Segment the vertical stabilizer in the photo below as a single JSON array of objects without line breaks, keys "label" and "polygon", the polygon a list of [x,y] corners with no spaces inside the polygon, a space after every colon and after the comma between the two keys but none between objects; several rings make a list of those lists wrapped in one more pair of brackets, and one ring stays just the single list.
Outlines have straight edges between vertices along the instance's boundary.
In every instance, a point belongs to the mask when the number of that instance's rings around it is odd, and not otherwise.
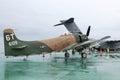
[{"label": "vertical stabilizer", "polygon": [[13,47],[18,45],[18,40],[16,36],[15,35],[14,31],[11,29],[5,29],[4,32],[4,44],[5,54],[6,56],[9,52],[10,54],[10,49]]},{"label": "vertical stabilizer", "polygon": [[82,34],[81,30],[78,28],[74,21],[74,18],[71,18],[67,20],[63,20],[59,21],[62,22],[53,26],[65,25],[65,26],[69,32],[74,33],[72,34],[78,33]]}]

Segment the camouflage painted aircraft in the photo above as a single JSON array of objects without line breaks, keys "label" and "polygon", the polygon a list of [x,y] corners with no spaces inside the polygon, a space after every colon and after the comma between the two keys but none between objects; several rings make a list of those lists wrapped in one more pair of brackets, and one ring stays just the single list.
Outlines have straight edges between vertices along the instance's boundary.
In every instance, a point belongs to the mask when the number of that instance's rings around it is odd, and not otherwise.
[{"label": "camouflage painted aircraft", "polygon": [[[5,56],[27,56],[35,54],[39,54],[46,53],[56,52],[65,51],[65,57],[69,57],[69,55],[68,50],[72,50],[73,54],[74,52],[75,51],[82,52],[82,50],[86,48],[91,46],[93,47],[97,43],[101,41],[110,37],[111,36],[106,36],[98,40],[92,40],[88,38],[90,31],[90,26],[89,26],[86,34],[83,34],[81,31],[76,25],[74,21],[74,18],[71,18],[67,20],[63,20],[59,21],[61,22],[60,24],[56,24],[55,26],[64,25],[65,25],[65,26],[70,33],[71,34],[67,34],[59,36],[60,37],[45,40],[31,41],[23,41],[18,39],[15,35],[14,31],[11,29],[5,29],[4,32],[4,44],[5,52]],[[82,56],[83,58],[83,55]]]}]

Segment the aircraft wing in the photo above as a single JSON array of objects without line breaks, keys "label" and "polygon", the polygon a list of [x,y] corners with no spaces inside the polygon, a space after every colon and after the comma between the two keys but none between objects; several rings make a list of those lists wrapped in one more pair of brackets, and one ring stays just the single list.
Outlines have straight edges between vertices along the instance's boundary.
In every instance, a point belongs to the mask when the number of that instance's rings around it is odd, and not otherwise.
[{"label": "aircraft wing", "polygon": [[110,38],[110,36],[106,36],[102,38],[97,40],[90,40],[77,44],[78,43],[74,44],[73,44],[63,49],[63,51],[73,49],[80,48],[83,47],[81,48],[86,47],[84,48],[89,47],[95,47],[96,45],[94,44],[96,44],[103,40]]}]

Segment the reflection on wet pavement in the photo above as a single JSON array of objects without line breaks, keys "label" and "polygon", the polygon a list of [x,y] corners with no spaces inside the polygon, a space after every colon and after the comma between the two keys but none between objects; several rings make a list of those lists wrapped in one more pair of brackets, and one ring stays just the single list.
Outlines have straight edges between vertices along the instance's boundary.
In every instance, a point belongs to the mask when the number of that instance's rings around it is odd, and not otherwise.
[{"label": "reflection on wet pavement", "polygon": [[[38,56],[40,57],[33,56],[36,57],[33,59],[34,58],[33,57],[28,60],[26,61],[22,61],[22,59],[14,58],[16,59],[11,59],[0,61],[0,80],[108,80],[106,79],[113,80],[120,80],[120,76],[119,78],[120,72],[120,63],[119,54],[111,55],[103,55],[102,57],[97,55],[98,54],[93,54],[95,55],[89,55],[87,56],[91,56],[86,59],[82,59],[78,57],[74,57],[74,56],[70,58],[66,61],[63,57],[60,56],[56,57],[56,55],[51,55],[53,56],[51,59],[49,55],[46,55],[46,57],[43,61],[42,57]],[[38,61],[34,60],[35,59],[36,59],[38,58]]]}]

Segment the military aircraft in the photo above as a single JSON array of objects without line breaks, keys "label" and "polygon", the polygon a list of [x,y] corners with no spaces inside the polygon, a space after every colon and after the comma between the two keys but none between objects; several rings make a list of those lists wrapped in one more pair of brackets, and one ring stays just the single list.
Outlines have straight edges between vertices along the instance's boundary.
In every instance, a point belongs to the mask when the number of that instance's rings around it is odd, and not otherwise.
[{"label": "military aircraft", "polygon": [[[13,30],[14,29],[5,29],[4,32],[4,44],[5,52],[5,56],[27,56],[35,54],[49,53],[53,52],[57,52],[64,51],[65,53],[65,57],[69,57],[69,55],[68,50],[72,50],[73,54],[76,50],[78,52],[82,52],[85,48],[90,47],[96,46],[95,44],[105,39],[110,38],[110,36],[106,36],[100,39],[96,40],[92,40],[88,38],[90,31],[90,26],[89,26],[86,34],[83,34],[79,28],[77,26],[74,21],[74,18],[70,18],[67,20],[63,20],[59,21],[62,23],[54,25],[55,26],[64,25],[70,33],[70,34],[61,35],[61,36],[55,38],[44,40],[28,41],[23,41],[18,39],[15,34]],[[82,53],[81,56],[84,57],[83,54],[85,53]]]},{"label": "military aircraft", "polygon": [[102,51],[106,51],[106,53],[108,49],[110,52],[115,52],[120,50],[120,40],[110,40],[108,41],[103,41],[99,43],[99,47],[95,48],[95,50],[96,48],[99,52],[101,48]]}]

